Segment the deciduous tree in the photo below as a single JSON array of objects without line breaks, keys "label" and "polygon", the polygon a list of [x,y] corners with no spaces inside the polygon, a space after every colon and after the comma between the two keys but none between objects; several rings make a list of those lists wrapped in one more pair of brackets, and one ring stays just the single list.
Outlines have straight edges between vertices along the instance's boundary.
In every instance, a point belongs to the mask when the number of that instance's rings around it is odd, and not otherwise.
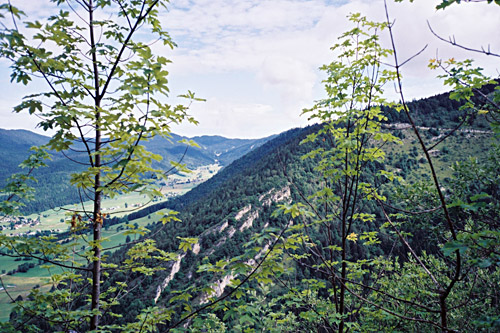
[{"label": "deciduous tree", "polygon": [[[88,243],[91,249],[84,256],[84,260],[75,260],[70,246],[61,246],[52,238],[26,240],[2,237],[2,245],[15,251],[19,256],[30,256],[70,270],[51,278],[55,286],[67,291],[65,306],[66,312],[62,311],[61,299],[55,294],[43,296],[46,302],[54,302],[52,310],[44,313],[35,305],[29,309],[27,304],[21,305],[28,317],[42,317],[48,324],[67,329],[84,326],[88,318],[90,331],[98,329],[101,312],[109,310],[109,305],[116,301],[105,300],[113,291],[101,291],[103,269],[116,269],[104,263],[102,255],[103,247],[101,230],[108,217],[102,210],[102,198],[135,191],[146,194],[151,198],[161,194],[155,185],[158,179],[166,178],[164,171],[153,168],[153,162],[161,157],[147,151],[142,143],[158,135],[168,139],[171,125],[185,121],[197,123],[188,113],[188,105],[170,105],[167,99],[169,91],[167,78],[169,59],[155,53],[152,46],[162,45],[168,49],[176,46],[161,26],[160,11],[166,11],[167,0],[51,0],[50,5],[55,9],[53,15],[37,20],[25,21],[25,13],[9,1],[1,5],[2,29],[0,33],[0,55],[11,61],[11,81],[25,85],[35,81],[44,83],[46,88],[23,98],[22,102],[13,109],[17,112],[26,112],[40,118],[39,127],[55,132],[46,148],[65,153],[70,151],[77,152],[77,158],[69,158],[68,163],[88,166],[85,171],[71,175],[71,183],[78,188],[82,200],[92,200],[93,208],[68,212],[74,239],[72,245],[86,238],[81,235],[92,234]],[[153,242],[143,242],[135,245],[130,251],[131,259],[122,266],[151,275],[151,271],[136,262],[147,259],[156,249]],[[76,314],[72,297],[81,298],[80,293],[72,288],[89,274],[91,283],[90,306],[84,311]],[[190,101],[196,100],[193,93],[189,92],[183,97]],[[164,253],[158,255],[169,261],[169,256]],[[115,288],[127,289],[123,284]],[[23,6],[32,5],[24,1]]]}]

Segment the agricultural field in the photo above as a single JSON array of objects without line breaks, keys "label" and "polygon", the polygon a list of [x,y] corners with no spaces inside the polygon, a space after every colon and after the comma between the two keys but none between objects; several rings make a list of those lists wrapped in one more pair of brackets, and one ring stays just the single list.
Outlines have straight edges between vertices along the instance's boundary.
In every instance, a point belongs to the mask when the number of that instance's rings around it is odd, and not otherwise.
[{"label": "agricultural field", "polygon": [[[160,187],[163,197],[151,199],[140,193],[134,193],[126,194],[110,199],[104,199],[102,205],[104,213],[110,214],[111,217],[121,217],[131,212],[185,193],[194,187],[210,178],[220,170],[221,166],[217,164],[212,164],[199,167],[190,173],[176,174],[171,175],[166,182],[159,182],[158,186]],[[34,234],[38,231],[64,232],[68,229],[68,222],[73,211],[83,211],[82,206],[87,210],[91,210],[92,205],[92,201],[87,201],[82,204],[78,204],[68,205],[34,214],[26,216],[12,217],[0,217],[0,229],[2,233],[9,235],[27,235]]]},{"label": "agricultural field", "polygon": [[[1,277],[3,285],[0,285],[0,321],[4,321],[8,320],[10,311],[13,306],[11,303],[11,296],[14,300],[20,295],[25,298],[34,287],[39,287],[43,289],[50,289],[51,285],[48,277],[59,268],[53,268],[50,270],[41,267],[37,261],[33,260],[26,261],[26,260],[17,261],[13,258],[2,256],[0,259],[0,266],[2,270]],[[103,230],[103,240],[102,244],[104,252],[116,250],[120,245],[125,243],[128,236],[131,240],[135,240],[135,235],[127,235],[128,225],[133,225],[137,227],[146,227],[159,221],[161,217],[167,210],[160,210],[160,211],[142,218],[123,223],[117,224]],[[26,272],[17,272],[13,274],[8,274],[8,272],[14,270],[20,265],[27,263],[34,263],[35,267],[31,268]],[[79,243],[74,246],[77,253],[83,253],[89,249],[88,245],[83,243]],[[8,294],[2,289],[7,286]]]}]

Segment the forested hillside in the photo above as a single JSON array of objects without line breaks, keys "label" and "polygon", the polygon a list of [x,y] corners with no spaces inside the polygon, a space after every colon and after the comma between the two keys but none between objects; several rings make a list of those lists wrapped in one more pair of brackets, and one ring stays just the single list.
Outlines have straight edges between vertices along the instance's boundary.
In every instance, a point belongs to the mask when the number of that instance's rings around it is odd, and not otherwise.
[{"label": "forested hillside", "polygon": [[[450,92],[410,102],[410,107],[416,110],[415,117],[418,124],[428,129],[424,132],[428,141],[436,143],[445,135],[453,132],[459,125],[461,129],[456,133],[455,137],[439,147],[445,151],[440,158],[449,161],[459,158],[464,155],[473,155],[487,149],[489,145],[488,141],[481,140],[483,134],[490,134],[488,118],[469,115],[459,108],[465,104],[457,101],[450,100]],[[206,196],[237,174],[252,170],[257,162],[268,155],[277,152],[280,146],[286,145],[289,140],[298,137],[304,138],[305,133],[310,133],[319,129],[319,125],[302,129],[298,128],[283,133],[269,141],[260,148],[237,159],[221,171],[218,175],[199,185],[193,190],[182,196],[157,205],[153,205],[144,210],[139,211],[130,215],[130,219],[145,216],[160,209],[168,208],[173,210],[182,211],[184,207]],[[409,145],[388,150],[388,159],[391,164],[400,169],[403,174],[409,176],[414,166],[418,165],[419,155],[415,152],[417,148],[415,139],[408,137]],[[408,129],[408,120],[393,108],[383,107],[388,119],[386,120],[387,128],[397,135],[403,138],[407,132],[400,129]],[[486,94],[491,93],[495,88],[491,84],[480,91]],[[444,165],[440,167],[444,175],[449,175]],[[470,143],[471,137],[475,137],[476,144],[471,146]],[[300,150],[300,145],[293,145],[294,149]],[[430,124],[437,125],[438,123],[442,126],[427,126]],[[468,123],[464,126],[460,126],[464,122]]]},{"label": "forested hillside", "polygon": [[[233,291],[221,271],[206,268],[215,263],[244,263],[248,269],[255,265],[256,258],[262,255],[262,247],[256,247],[257,252],[250,250],[253,246],[268,242],[270,236],[282,230],[291,221],[283,215],[273,214],[281,204],[303,201],[322,188],[323,179],[316,169],[317,159],[303,159],[307,153],[328,145],[326,140],[302,143],[309,136],[321,130],[322,124],[285,132],[252,150],[223,169],[218,174],[182,196],[129,214],[126,218],[109,220],[109,225],[142,218],[163,209],[180,210],[179,221],[164,225],[158,223],[151,231],[159,249],[167,252],[179,252],[179,260],[161,265],[166,269],[144,278],[139,274],[113,274],[110,280],[104,284],[104,288],[110,287],[111,281],[128,280],[134,287],[112,311],[123,316],[120,320],[104,316],[103,322],[132,322],[147,306],[178,307],[168,323],[160,326],[161,330],[177,325],[182,318],[180,309],[187,304],[202,306],[209,298],[208,286],[214,289],[212,296],[220,296]],[[475,165],[495,166],[487,152],[494,135],[481,124],[487,123],[484,117],[468,120],[468,125],[455,132],[443,143],[438,143],[441,137],[463,121],[467,113],[459,110],[461,103],[442,103],[450,94],[444,94],[410,103],[411,107],[426,105],[445,105],[425,114],[426,121],[432,123],[448,119],[444,124],[444,128],[434,127],[422,130],[423,137],[429,145],[435,144],[435,163],[448,194],[466,194],[462,190],[465,165],[459,168],[454,164],[474,156],[477,160]],[[387,209],[394,212],[391,207],[398,199],[408,203],[401,205],[409,210],[415,201],[420,202],[421,209],[436,202],[419,191],[430,191],[428,168],[419,152],[416,138],[409,126],[401,126],[405,118],[400,118],[395,123],[387,122],[384,132],[392,133],[405,143],[401,146],[392,144],[386,145],[387,164],[371,163],[365,167],[368,179],[374,179],[377,170],[394,171],[405,180],[387,187],[381,182],[382,193],[389,198]],[[256,279],[245,286],[245,297],[223,303],[225,308],[236,308],[224,321],[228,328],[264,328],[271,323],[251,316],[244,324],[238,321],[248,311],[256,311],[263,316],[273,308],[252,305],[258,299],[250,290],[259,290],[268,302],[274,302],[268,297],[288,298],[286,290],[279,283],[268,289]],[[434,221],[440,218],[433,211],[415,217],[413,223],[404,228],[412,248],[420,254],[439,254],[441,250],[433,240]],[[349,248],[355,258],[376,259],[379,255],[410,260],[404,245],[395,241],[393,233],[388,230],[379,233],[377,246],[365,246],[360,242],[351,242]],[[296,281],[312,281],[323,276],[314,268],[315,262],[304,257],[293,264],[293,270],[287,273],[286,278]],[[360,235],[384,224],[384,211],[375,203],[367,203],[361,211],[375,216],[373,222],[353,225],[351,232]],[[336,243],[340,241],[338,231],[333,231],[332,239],[327,238],[321,226],[311,228],[308,236],[320,244]],[[317,327],[306,320],[293,324],[286,320],[282,325],[313,331]],[[179,246],[185,238],[197,239],[192,251],[178,251]],[[482,190],[492,195],[498,192],[498,184],[492,182],[487,189],[479,185],[472,193],[480,194]],[[112,262],[119,263],[127,257],[124,249],[111,256]],[[454,216],[463,220],[465,212],[459,204],[453,210]],[[248,271],[242,268],[240,273],[231,269],[230,277],[235,278]],[[176,299],[174,295],[186,294],[185,288],[190,289],[186,298]],[[390,118],[399,113],[386,108]],[[214,318],[205,317],[204,326]],[[189,320],[190,325],[197,326],[196,321]],[[225,313],[220,307],[215,313]],[[268,279],[276,274],[268,272]],[[220,146],[212,151],[225,149]]]},{"label": "forested hillside", "polygon": [[[414,121],[422,127],[433,128],[437,130],[448,129],[452,129],[464,123],[468,129],[485,130],[490,130],[490,124],[492,120],[490,117],[480,117],[472,109],[464,110],[459,109],[464,106],[464,102],[450,97],[454,92],[449,92],[430,97],[412,101],[407,104],[412,109],[412,117]],[[386,113],[387,117],[387,123],[393,124],[398,123],[408,123],[408,119],[405,114],[397,111],[388,106],[384,106],[383,109]],[[491,96],[497,86],[494,84],[484,85],[479,91],[486,96]],[[487,107],[487,101],[478,94],[471,98],[478,108]]]},{"label": "forested hillside", "polygon": [[[142,308],[155,305],[170,308],[173,302],[179,306],[172,318],[162,329],[178,324],[182,317],[180,309],[185,304],[203,305],[208,298],[206,288],[212,286],[214,296],[221,296],[233,290],[218,270],[207,269],[212,264],[223,263],[229,267],[236,262],[249,264],[252,269],[263,248],[256,252],[249,249],[261,242],[269,242],[269,233],[275,235],[290,222],[285,216],[273,214],[282,203],[303,202],[321,188],[324,181],[316,169],[317,159],[302,159],[309,152],[327,145],[324,140],[300,144],[310,135],[320,130],[321,125],[288,131],[234,162],[210,180],[183,196],[129,215],[129,221],[150,214],[157,210],[167,208],[180,210],[179,221],[162,226],[153,238],[161,249],[174,253],[184,238],[198,238],[193,251],[180,252],[179,261],[165,265],[167,269],[143,280],[135,291],[126,296],[126,302],[113,310],[124,315],[122,321],[133,320]],[[407,127],[384,130],[393,133],[404,141],[404,146],[390,144],[386,146],[388,164],[371,163],[365,168],[366,179],[374,180],[379,170],[393,171],[404,178],[395,184],[380,184],[383,193],[388,199],[387,206],[380,206],[375,202],[366,202],[360,213],[374,215],[373,221],[353,224],[350,234],[362,235],[382,226],[385,220],[384,213],[397,213],[392,205],[411,210],[417,206],[423,210],[435,204],[425,191],[431,191],[428,167],[422,160],[414,133]],[[228,301],[217,308],[228,328],[246,328],[263,329],[271,324],[264,317],[273,312],[274,307],[254,302],[271,302],[274,297],[283,302],[291,296],[279,279],[295,280],[298,288],[300,281],[321,280],[324,273],[314,267],[314,260],[304,257],[293,264],[293,269],[280,278],[268,271],[264,276],[276,282],[270,290],[256,280],[246,285],[243,299]],[[439,177],[449,196],[455,195],[463,176],[455,164],[474,156],[478,164],[495,165],[487,151],[494,137],[490,131],[475,132],[469,130],[483,126],[471,119],[469,127],[463,127],[444,143],[435,147],[435,162]],[[404,226],[408,242],[419,255],[432,254],[440,256],[440,247],[432,240],[439,216],[431,208],[429,212],[411,217],[412,222]],[[374,260],[380,256],[410,260],[405,245],[398,242],[391,230],[383,228],[378,235],[376,245],[352,241],[348,245],[353,259]],[[330,237],[320,224],[309,230],[308,237],[325,246],[340,243],[340,230],[334,229]],[[459,114],[460,103],[453,108],[450,102],[448,108],[440,108],[426,115],[427,121],[438,121],[452,114]],[[449,129],[432,128],[421,132],[429,144],[436,143]],[[295,327],[313,331],[316,324],[307,324],[308,320],[293,324],[288,320],[280,327]],[[448,94],[413,102],[411,106],[437,103]],[[493,196],[498,189],[498,183],[487,189],[479,187],[472,192],[477,194],[485,190]],[[454,218],[463,219],[464,210],[456,206],[453,210]],[[232,278],[244,277],[245,268],[239,274],[230,269]],[[176,298],[177,291],[190,294],[182,301]],[[123,260],[124,252],[119,252],[113,260]],[[265,292],[262,296],[256,297],[250,290]],[[456,122],[448,120],[445,127],[457,126]],[[260,313],[261,317],[249,315],[246,311]],[[243,323],[238,319],[248,315],[248,321]],[[476,120],[482,124],[485,118]],[[474,311],[472,307],[465,312]]]},{"label": "forested hillside", "polygon": [[42,145],[48,142],[48,138],[26,130],[19,130],[13,131],[0,129],[0,168],[4,171],[2,174],[2,182],[4,182],[6,176],[19,171],[18,166],[26,157],[30,148],[34,146]]}]

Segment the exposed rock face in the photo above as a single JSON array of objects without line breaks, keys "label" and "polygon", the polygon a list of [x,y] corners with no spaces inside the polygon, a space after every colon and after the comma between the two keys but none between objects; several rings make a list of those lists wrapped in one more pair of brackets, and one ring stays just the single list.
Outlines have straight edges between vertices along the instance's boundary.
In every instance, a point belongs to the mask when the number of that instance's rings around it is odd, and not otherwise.
[{"label": "exposed rock face", "polygon": [[[227,238],[232,238],[236,231],[236,229],[235,228],[231,226],[228,230],[228,235],[227,237],[223,237],[216,243],[215,247],[219,247],[220,246],[226,242]],[[211,255],[214,251],[214,249],[211,249],[208,254]]]},{"label": "exposed rock face", "polygon": [[[195,255],[199,254],[201,250],[199,243],[202,239],[208,235],[216,233],[221,233],[227,229],[227,235],[221,237],[217,243],[210,249],[202,254],[205,255],[211,255],[218,248],[224,244],[228,239],[232,238],[237,231],[241,232],[252,227],[254,222],[259,216],[260,207],[253,207],[249,204],[237,212],[234,218],[237,222],[244,221],[238,228],[229,225],[229,221],[225,220],[224,222],[205,231],[199,237],[199,242],[194,245],[192,250]],[[279,190],[274,188],[263,194],[259,198],[259,202],[264,206],[270,207],[272,203],[291,200],[291,190],[288,185]],[[229,283],[235,279],[237,275],[229,274],[219,280],[214,282],[213,288],[215,293],[214,295],[208,295],[204,294],[199,296],[200,304],[206,303],[211,296],[220,297]],[[173,265],[170,273],[158,287],[156,292],[155,303],[157,302],[163,291],[174,277],[176,273],[180,270],[181,262],[185,255],[180,253],[178,259]],[[268,244],[254,258],[247,261],[246,264],[251,266],[255,265],[260,257],[268,251]],[[264,228],[268,227],[270,223],[266,222]],[[188,279],[193,275],[188,273]]]},{"label": "exposed rock face", "polygon": [[170,274],[166,277],[162,283],[162,284],[157,287],[156,295],[154,301],[156,303],[161,295],[162,292],[174,277],[176,273],[180,270],[181,262],[185,255],[186,254],[180,254],[175,262],[172,267],[171,270]]},{"label": "exposed rock face", "polygon": [[259,216],[259,211],[257,210],[252,212],[248,215],[248,216],[245,222],[240,226],[239,231],[242,232],[246,229],[252,227],[254,220],[258,218]]},{"label": "exposed rock face", "polygon": [[192,251],[195,255],[199,254],[200,251],[200,247],[199,243],[197,243],[193,245],[193,247]]},{"label": "exposed rock face", "polygon": [[291,191],[289,186],[286,186],[280,190],[272,189],[259,197],[259,201],[262,202],[263,207],[264,206],[270,206],[273,202],[277,202],[284,201],[290,198],[291,196]]},{"label": "exposed rock face", "polygon": [[235,233],[237,231],[232,227],[231,226],[228,230],[228,233],[230,239]]},{"label": "exposed rock face", "polygon": [[226,221],[218,228],[218,232],[221,232],[227,228],[229,224],[228,221]]},{"label": "exposed rock face", "polygon": [[[215,294],[209,295],[205,294],[200,297],[200,305],[208,302],[209,297],[221,297],[225,289],[237,276],[237,274],[230,274],[225,276],[221,279],[215,282],[213,288]],[[250,266],[254,266],[256,264],[258,259],[262,257],[267,252],[269,248],[269,244],[266,244],[262,250],[256,255],[254,259],[250,259],[244,263]]]},{"label": "exposed rock face", "polygon": [[250,211],[252,207],[251,205],[247,205],[236,214],[235,219],[238,221],[248,212]]},{"label": "exposed rock face", "polygon": [[230,274],[232,275],[227,275],[221,280],[217,281],[217,282],[214,287],[216,297],[220,297],[223,293],[226,286],[234,279],[234,275]]}]

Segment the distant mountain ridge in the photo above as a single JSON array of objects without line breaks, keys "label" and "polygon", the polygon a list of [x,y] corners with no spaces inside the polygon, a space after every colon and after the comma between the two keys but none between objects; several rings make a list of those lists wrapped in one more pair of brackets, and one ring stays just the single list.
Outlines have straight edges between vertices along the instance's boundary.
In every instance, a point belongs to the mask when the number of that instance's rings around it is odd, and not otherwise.
[{"label": "distant mountain ridge", "polygon": [[[277,168],[281,168],[277,160],[278,158],[277,152],[285,146],[293,146],[295,151],[303,151],[304,148],[300,146],[299,142],[309,134],[319,130],[320,125],[316,124],[302,128],[297,128],[291,129],[280,134],[232,162],[232,163],[220,171],[217,175],[198,185],[194,189],[183,195],[164,202],[157,203],[127,215],[129,220],[137,219],[164,208],[181,211],[187,207],[205,199],[205,197],[216,191],[220,188],[226,186],[235,179],[248,179],[260,169],[262,163],[269,164],[268,160],[272,160]],[[250,187],[251,181],[245,186],[241,188]],[[238,180],[237,183],[242,181]]]},{"label": "distant mountain ridge", "polygon": [[[278,145],[283,137],[272,143],[279,135],[275,135],[260,139],[230,139],[219,136],[198,136],[190,138],[172,133],[170,140],[157,137],[145,143],[146,147],[151,151],[162,156],[163,160],[155,165],[166,170],[170,168],[170,161],[180,161],[190,168],[217,163],[225,167],[235,161],[235,165],[219,177],[211,180],[196,191],[176,200],[168,205],[178,209],[201,198],[240,171],[247,168],[250,160],[254,162],[259,159],[254,155],[238,161],[242,157],[255,150],[267,142],[271,143],[268,147]],[[489,127],[488,122],[485,117],[479,117],[475,114],[460,110],[462,103],[449,98],[450,92],[409,102],[408,104],[415,122],[427,128],[433,128],[435,133],[438,129],[443,129],[443,134],[465,121],[464,128],[471,130],[487,131]],[[70,162],[61,154],[53,154],[53,160],[49,162],[49,168],[44,168],[36,171],[34,175],[39,181],[34,185],[37,189],[36,200],[27,204],[27,208],[24,213],[33,212],[70,203],[78,202],[80,198],[76,190],[68,191],[69,187],[68,182],[70,172],[78,171],[78,166]],[[13,173],[21,171],[17,167],[28,155],[29,146],[46,143],[50,138],[25,130],[10,130],[0,129],[0,187],[4,183],[6,178]],[[388,118],[385,125],[389,126],[408,122],[404,114],[388,107],[382,107]],[[193,140],[201,147],[189,147],[177,142],[184,139]],[[487,85],[481,89],[482,93],[488,95],[495,89],[496,85]],[[295,136],[300,129],[290,130],[287,135]],[[474,97],[480,106],[482,98]],[[258,152],[259,158],[264,156]]]},{"label": "distant mountain ridge", "polygon": [[[166,170],[171,167],[170,161],[181,162],[189,168],[195,168],[200,166],[218,163],[223,167],[275,137],[275,135],[259,139],[232,139],[219,136],[198,136],[190,138],[172,133],[169,140],[159,137],[144,143],[147,149],[163,158],[156,166]],[[31,184],[37,190],[35,200],[27,203],[26,209],[22,212],[26,214],[80,201],[80,198],[76,190],[69,185],[69,175],[73,172],[83,169],[83,166],[78,166],[70,161],[60,153],[52,152],[52,160],[46,162],[50,167],[37,169],[33,174],[39,182]],[[29,156],[30,147],[46,144],[51,138],[26,130],[12,130],[0,129],[0,186],[4,185],[6,180],[11,174],[23,171],[17,166]],[[200,147],[190,147],[178,142],[185,139],[195,141]],[[83,161],[82,156],[72,152],[68,152],[69,156],[74,159]]]},{"label": "distant mountain ridge", "polygon": [[[181,136],[173,133],[169,141],[159,137],[157,137],[150,141],[145,143],[145,146],[151,151],[162,156],[164,161],[179,161],[182,157],[182,163],[185,163],[188,167],[193,168],[204,165],[218,163],[225,166],[276,136],[274,135],[265,138],[257,139],[231,139],[220,136],[211,136],[207,135],[201,136],[189,137]],[[184,144],[177,143],[183,139],[192,140],[197,143],[200,147],[188,147]],[[185,157],[182,156],[186,150]]]}]

